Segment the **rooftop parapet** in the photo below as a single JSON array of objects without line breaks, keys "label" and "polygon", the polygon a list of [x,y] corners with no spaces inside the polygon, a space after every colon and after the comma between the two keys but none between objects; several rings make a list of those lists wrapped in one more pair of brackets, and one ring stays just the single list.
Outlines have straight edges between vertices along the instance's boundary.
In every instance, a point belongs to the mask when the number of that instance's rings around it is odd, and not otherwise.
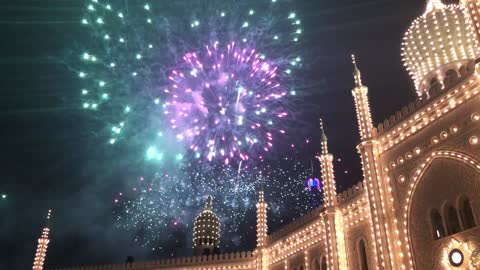
[{"label": "rooftop parapet", "polygon": [[346,190],[338,194],[337,197],[338,202],[343,202],[361,193],[365,190],[364,182],[362,181],[359,182]]},{"label": "rooftop parapet", "polygon": [[[460,84],[465,81],[475,73],[475,62],[471,61],[465,66],[461,66],[460,68],[447,71],[450,75],[445,78],[441,84],[438,82],[433,82],[429,90],[430,99],[422,98],[417,98],[414,102],[410,102],[407,106],[405,106],[378,125],[377,129],[378,131],[378,135],[381,136],[386,132],[392,129],[404,120],[426,105],[429,104],[438,97],[441,96],[449,90],[455,88]],[[443,83],[444,88],[441,87]]]},{"label": "rooftop parapet", "polygon": [[234,262],[242,263],[254,260],[254,255],[251,251],[243,252],[226,253],[207,256],[203,256],[185,257],[142,262],[135,262],[131,264],[121,264],[99,265],[86,266],[54,269],[48,269],[51,270],[123,270],[127,269],[132,270],[141,270],[164,269],[170,269],[178,267],[194,266],[228,263],[236,263]]},{"label": "rooftop parapet", "polygon": [[319,207],[314,209],[304,215],[293,221],[288,224],[281,229],[275,232],[268,236],[268,243],[271,244],[285,236],[290,233],[298,229],[304,225],[313,221],[320,217],[320,213],[321,213],[326,209],[322,206]]}]

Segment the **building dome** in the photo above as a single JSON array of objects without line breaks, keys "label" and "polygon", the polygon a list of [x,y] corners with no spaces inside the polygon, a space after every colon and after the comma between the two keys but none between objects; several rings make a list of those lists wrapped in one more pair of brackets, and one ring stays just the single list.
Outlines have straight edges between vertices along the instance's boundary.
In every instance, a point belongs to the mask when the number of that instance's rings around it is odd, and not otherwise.
[{"label": "building dome", "polygon": [[208,195],[204,211],[199,214],[196,218],[194,223],[193,244],[197,254],[198,255],[204,254],[206,252],[211,254],[219,247],[220,233],[220,223],[218,218],[212,210],[212,197]]},{"label": "building dome", "polygon": [[443,80],[447,76],[447,72],[451,70],[458,71],[461,66],[466,66],[468,62],[476,59],[479,54],[479,50],[469,16],[465,8],[459,5],[445,5],[439,0],[428,0],[426,11],[423,15],[415,20],[411,25],[404,37],[402,47],[402,55],[404,64],[415,83],[416,89],[419,96],[428,95],[428,90],[437,83],[443,84]]},{"label": "building dome", "polygon": [[480,2],[477,0],[461,0],[460,3],[468,12],[469,16],[470,14],[470,19],[472,23],[477,40],[478,41],[480,45]]}]

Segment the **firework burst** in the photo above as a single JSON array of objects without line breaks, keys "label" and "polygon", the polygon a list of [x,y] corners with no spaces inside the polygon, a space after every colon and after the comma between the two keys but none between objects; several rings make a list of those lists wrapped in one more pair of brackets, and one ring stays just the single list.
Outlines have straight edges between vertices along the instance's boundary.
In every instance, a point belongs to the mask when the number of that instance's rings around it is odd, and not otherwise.
[{"label": "firework burst", "polygon": [[118,1],[85,0],[86,12],[81,20],[91,41],[82,43],[69,65],[79,76],[84,86],[81,90],[82,107],[93,112],[104,128],[98,133],[111,145],[122,141],[132,146],[145,149],[146,159],[152,161],[161,161],[220,160],[225,164],[261,159],[272,150],[277,135],[286,136],[286,129],[295,117],[295,107],[292,102],[298,91],[293,75],[302,67],[302,58],[297,54],[303,31],[297,13],[287,10],[287,2],[267,0],[261,1],[169,1],[155,4],[142,1]]},{"label": "firework burst", "polygon": [[181,230],[189,239],[194,218],[202,210],[206,196],[211,194],[214,198],[214,211],[220,219],[222,224],[222,241],[233,246],[232,240],[255,232],[255,230],[244,230],[240,233],[239,228],[250,228],[255,226],[254,214],[247,215],[254,212],[257,199],[257,191],[260,185],[265,189],[270,210],[269,223],[278,225],[286,223],[294,217],[306,212],[312,208],[310,191],[305,184],[305,180],[311,175],[309,169],[301,164],[290,159],[283,159],[282,163],[291,165],[286,169],[281,169],[280,163],[275,166],[259,166],[251,167],[239,174],[232,168],[220,167],[206,171],[202,166],[194,165],[189,165],[173,174],[164,172],[158,172],[150,178],[142,177],[134,181],[128,190],[117,193],[114,199],[117,226],[133,233],[136,239],[141,245],[151,247],[167,241],[169,237],[175,237],[170,231],[175,230]]}]

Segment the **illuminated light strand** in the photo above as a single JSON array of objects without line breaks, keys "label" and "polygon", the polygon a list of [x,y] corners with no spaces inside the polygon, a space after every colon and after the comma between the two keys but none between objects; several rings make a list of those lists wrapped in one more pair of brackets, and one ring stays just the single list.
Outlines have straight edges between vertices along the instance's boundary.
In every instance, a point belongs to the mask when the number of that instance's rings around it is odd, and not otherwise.
[{"label": "illuminated light strand", "polygon": [[[438,0],[429,0],[425,14],[414,21],[405,35],[403,39],[402,50],[403,63],[414,80],[418,96],[428,95],[428,90],[430,86],[430,80],[433,76],[441,83],[443,89],[443,79],[446,75],[445,72],[459,63],[464,64],[470,60],[475,60],[480,54],[479,48],[473,35],[474,31],[469,16],[464,8],[458,5],[444,5]],[[435,32],[430,32],[433,28]]]},{"label": "illuminated light strand", "polygon": [[444,158],[456,160],[465,164],[480,172],[480,162],[477,160],[465,154],[457,152],[446,150],[441,151],[435,151],[428,155],[424,160],[418,167],[413,170],[415,172],[413,176],[407,191],[407,196],[404,203],[403,212],[403,231],[404,237],[402,238],[405,247],[408,251],[408,257],[410,265],[413,265],[413,260],[411,256],[411,252],[409,241],[410,238],[407,221],[408,221],[408,214],[411,208],[411,200],[420,178],[422,178],[429,166],[434,160],[440,158]]},{"label": "illuminated light strand", "polygon": [[[469,81],[455,89],[453,89],[438,101],[421,110],[402,122],[398,124],[398,127],[391,131],[385,134],[382,134],[378,139],[381,143],[380,150],[380,154],[392,148],[408,138],[426,128],[435,122],[447,113],[453,110],[462,104],[477,96],[480,92],[480,81],[478,73],[475,73]],[[411,128],[415,126],[415,130]]]},{"label": "illuminated light strand", "polygon": [[51,215],[52,210],[48,210],[47,219],[47,226],[42,230],[42,234],[40,238],[38,239],[38,243],[34,260],[33,266],[32,270],[42,270],[43,268],[47,250],[49,242],[49,234],[50,230],[49,226],[49,222]]}]

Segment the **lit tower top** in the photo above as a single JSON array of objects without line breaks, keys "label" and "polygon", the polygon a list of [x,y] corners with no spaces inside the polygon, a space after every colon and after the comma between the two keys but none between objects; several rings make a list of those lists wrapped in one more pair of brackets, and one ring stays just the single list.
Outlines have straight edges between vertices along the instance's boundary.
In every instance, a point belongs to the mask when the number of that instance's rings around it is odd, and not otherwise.
[{"label": "lit tower top", "polygon": [[258,201],[256,205],[257,209],[257,248],[262,248],[266,246],[267,238],[267,229],[268,231],[267,222],[267,207],[268,207],[264,197],[264,193],[263,188],[259,190],[258,195]]},{"label": "lit tower top", "polygon": [[443,80],[447,71],[451,69],[458,70],[459,67],[478,57],[479,51],[471,22],[466,10],[459,5],[445,5],[439,0],[428,0],[425,13],[413,22],[403,38],[402,51],[402,56],[405,67],[414,81],[418,95],[421,97],[425,95],[428,97],[428,91],[432,85],[438,82],[443,84]]},{"label": "lit tower top", "polygon": [[477,0],[460,0],[460,5],[464,7],[468,12],[476,35],[477,41],[480,47],[480,2]]},{"label": "lit tower top", "polygon": [[[356,110],[358,125],[359,130],[362,141],[372,139],[375,135],[368,97],[368,87],[363,84],[360,71],[357,65],[355,55],[351,55],[353,66],[354,64],[354,70],[353,74],[355,82],[355,86],[352,90],[352,94],[354,99]],[[323,129],[323,123],[322,126]]]},{"label": "lit tower top", "polygon": [[38,243],[34,260],[33,266],[32,270],[42,270],[43,268],[44,263],[48,246],[49,240],[48,236],[49,236],[50,219],[51,215],[51,210],[48,210],[47,219],[47,223],[44,229],[43,229],[41,237],[38,239]]},{"label": "lit tower top", "polygon": [[220,238],[220,223],[218,218],[212,210],[212,198],[209,194],[206,201],[205,208],[196,218],[194,224],[193,242],[193,246],[195,251],[195,255],[209,254],[213,254],[215,250],[219,248]]}]

